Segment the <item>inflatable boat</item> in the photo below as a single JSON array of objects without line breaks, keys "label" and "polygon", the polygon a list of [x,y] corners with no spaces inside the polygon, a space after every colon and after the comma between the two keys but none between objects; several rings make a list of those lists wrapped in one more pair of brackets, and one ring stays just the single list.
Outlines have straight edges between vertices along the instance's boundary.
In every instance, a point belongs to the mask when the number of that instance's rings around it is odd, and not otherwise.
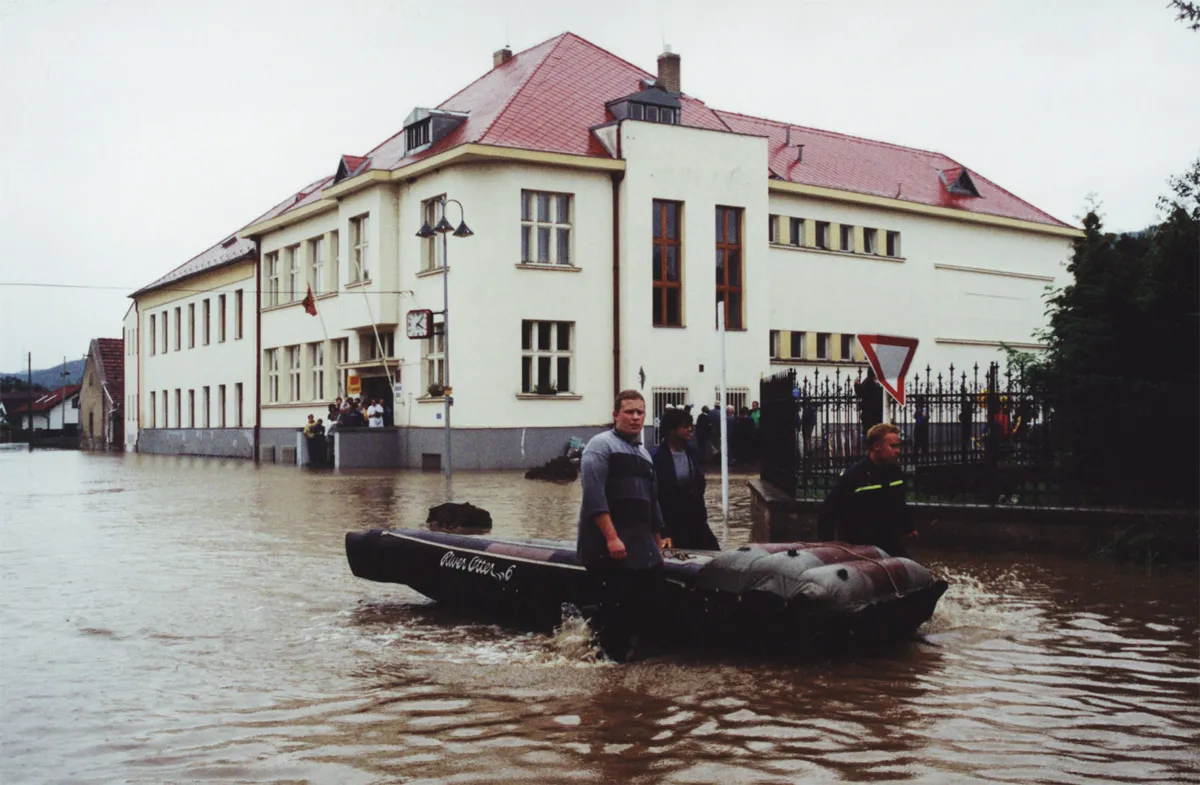
[{"label": "inflatable boat", "polygon": [[[647,598],[661,624],[655,630],[675,641],[794,651],[849,644],[876,643],[908,637],[929,618],[948,584],[911,559],[892,557],[876,547],[825,543],[753,544],[722,552],[667,552],[658,596]],[[478,618],[549,629],[561,623],[565,608],[587,608],[595,603],[596,583],[576,557],[574,543],[554,540],[517,540],[416,530],[376,530],[345,535],[348,562],[354,576],[374,581],[404,584],[436,602]]]}]

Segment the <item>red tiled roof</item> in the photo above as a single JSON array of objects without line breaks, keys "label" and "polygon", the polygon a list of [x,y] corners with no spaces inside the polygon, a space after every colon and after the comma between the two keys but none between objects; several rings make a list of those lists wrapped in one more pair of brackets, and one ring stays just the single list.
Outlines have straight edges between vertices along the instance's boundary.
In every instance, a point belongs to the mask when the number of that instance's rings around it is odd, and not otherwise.
[{"label": "red tiled roof", "polygon": [[36,397],[31,404],[22,403],[21,407],[10,410],[10,414],[28,413],[31,409],[33,413],[47,412],[74,396],[81,389],[81,385],[67,385],[69,386],[56,388],[51,391],[39,394],[35,393]]},{"label": "red tiled roof", "polygon": [[124,343],[122,339],[104,338],[94,339],[93,356],[98,358],[97,364],[101,382],[107,389],[109,395],[117,406],[123,406],[124,384]]}]

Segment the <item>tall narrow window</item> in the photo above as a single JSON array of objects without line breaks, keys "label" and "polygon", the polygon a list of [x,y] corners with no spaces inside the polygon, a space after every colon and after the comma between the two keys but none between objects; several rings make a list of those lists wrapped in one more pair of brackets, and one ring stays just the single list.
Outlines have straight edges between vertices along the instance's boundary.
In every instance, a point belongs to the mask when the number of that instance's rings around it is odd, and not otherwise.
[{"label": "tall narrow window", "polygon": [[780,216],[772,214],[773,215],[769,215],[768,228],[768,239],[769,243],[774,244],[779,242],[779,232]]},{"label": "tall narrow window", "polygon": [[174,393],[175,415],[176,413],[175,424],[175,428],[182,428],[182,393],[181,388],[175,388]]},{"label": "tall narrow window", "polygon": [[771,330],[769,333],[769,355],[770,359],[780,359],[780,331],[776,330]]},{"label": "tall narrow window", "polygon": [[288,275],[288,291],[285,300],[289,302],[296,302],[303,298],[304,294],[300,289],[302,262],[299,244],[285,249],[287,263],[286,268]]},{"label": "tall narrow window", "polygon": [[726,329],[743,329],[742,301],[743,293],[743,262],[741,236],[742,209],[731,207],[716,207],[716,301],[719,307],[724,309]]},{"label": "tall narrow window", "polygon": [[196,328],[195,311],[195,303],[189,303],[188,308],[188,348],[190,349],[195,347]]},{"label": "tall narrow window", "polygon": [[301,350],[299,345],[287,347],[288,372],[289,394],[288,400],[293,402],[301,400]]},{"label": "tall narrow window", "polygon": [[866,254],[878,254],[878,233],[876,229],[870,228],[863,228],[863,247],[862,252]]},{"label": "tall narrow window", "polygon": [[175,351],[180,351],[182,348],[182,307],[176,307],[174,310]]},{"label": "tall narrow window", "polygon": [[150,391],[149,422],[149,428],[156,428],[157,426],[156,391]]},{"label": "tall narrow window", "polygon": [[340,236],[338,231],[329,232],[329,249],[330,271],[329,279],[330,283],[330,291],[337,292],[340,286]]},{"label": "tall narrow window", "polygon": [[195,428],[195,389],[188,389],[188,428]]},{"label": "tall narrow window", "polygon": [[279,290],[280,286],[279,277],[279,257],[278,252],[273,252],[265,255],[265,263],[267,278],[267,282],[264,306],[274,306],[280,304]]},{"label": "tall narrow window", "polygon": [[827,360],[831,359],[830,348],[830,343],[831,335],[828,333],[817,333],[816,340],[816,358],[822,360]]},{"label": "tall narrow window", "polygon": [[211,388],[205,385],[202,389],[202,427],[207,428],[211,427]]},{"label": "tall narrow window", "polygon": [[280,361],[278,348],[265,350],[265,366],[267,393],[267,402],[272,403],[279,402],[279,367]]},{"label": "tall narrow window", "polygon": [[153,357],[156,353],[156,317],[152,313],[149,317],[149,354]]},{"label": "tall narrow window", "polygon": [[854,240],[854,227],[850,225],[840,224],[840,250],[844,252],[848,252],[852,253],[856,251]]},{"label": "tall narrow window", "polygon": [[[441,234],[436,234],[422,240],[422,269],[427,270],[439,269],[444,266],[443,251],[443,242]],[[422,218],[425,224],[432,228],[437,224],[441,215],[441,201],[446,198],[444,194],[422,201]]]},{"label": "tall narrow window", "polygon": [[161,396],[162,410],[163,428],[170,428],[169,411],[169,390],[164,389]]},{"label": "tall narrow window", "polygon": [[217,326],[218,342],[223,343],[226,339],[226,294],[220,294],[218,298],[218,307]]},{"label": "tall narrow window", "polygon": [[164,310],[160,315],[160,321],[162,329],[162,353],[166,354],[169,350],[169,335],[168,312]]},{"label": "tall narrow window", "polygon": [[886,234],[886,255],[890,257],[897,257],[901,256],[900,243],[900,232],[888,231]]},{"label": "tall narrow window", "polygon": [[223,384],[218,386],[217,421],[220,428],[227,428],[226,410],[227,408],[226,393],[226,385]]},{"label": "tall narrow window", "polygon": [[324,342],[309,343],[309,364],[311,376],[310,383],[310,394],[311,400],[316,401],[324,400],[324,380],[325,376],[324,347]]},{"label": "tall narrow window", "polygon": [[323,238],[318,237],[309,241],[310,272],[309,281],[315,296],[319,296],[323,291],[324,277],[324,245]]},{"label": "tall narrow window", "polygon": [[830,248],[830,222],[818,221],[815,224],[815,244],[817,248],[827,250]]},{"label": "tall narrow window", "polygon": [[350,282],[370,281],[368,248],[369,214],[364,214],[351,219],[350,223],[351,237],[351,259]]},{"label": "tall narrow window", "polygon": [[332,343],[334,360],[336,367],[336,374],[337,384],[335,393],[337,397],[342,397],[346,396],[348,371],[345,367],[349,362],[349,338],[334,339]]},{"label": "tall narrow window", "polygon": [[654,200],[652,218],[653,223],[652,246],[652,292],[653,296],[652,321],[653,326],[682,326],[681,225],[682,203],[672,201]]},{"label": "tall narrow window", "polygon": [[202,313],[201,317],[202,327],[202,341],[203,345],[210,345],[211,333],[210,325],[211,319],[211,305],[210,300],[206,298],[202,302]]},{"label": "tall narrow window", "polygon": [[238,428],[243,427],[243,383],[235,383],[235,399],[234,403],[235,409],[235,423]]},{"label": "tall narrow window", "polygon": [[792,359],[806,359],[807,352],[806,345],[806,333],[802,331],[791,331],[789,339],[789,357]]},{"label": "tall narrow window", "polygon": [[571,391],[572,379],[572,333],[574,323],[524,320],[522,324],[522,392],[528,394],[553,395]]},{"label": "tall narrow window", "polygon": [[572,223],[571,209],[572,195],[539,191],[523,190],[521,194],[521,262],[527,264],[545,264],[572,265],[571,227]]},{"label": "tall narrow window", "polygon": [[243,314],[244,290],[240,289],[235,292],[235,340],[239,340],[243,338]]},{"label": "tall narrow window", "polygon": [[444,383],[444,350],[443,335],[435,334],[423,342],[423,359],[426,387],[429,395],[434,396],[437,388],[441,388]]},{"label": "tall narrow window", "polygon": [[789,219],[790,225],[790,234],[789,243],[793,246],[802,247],[806,245],[805,232],[806,234],[806,221],[802,218],[796,218],[794,217]]},{"label": "tall narrow window", "polygon": [[843,361],[852,361],[854,358],[854,350],[855,338],[853,334],[841,334],[840,339],[840,359]]}]

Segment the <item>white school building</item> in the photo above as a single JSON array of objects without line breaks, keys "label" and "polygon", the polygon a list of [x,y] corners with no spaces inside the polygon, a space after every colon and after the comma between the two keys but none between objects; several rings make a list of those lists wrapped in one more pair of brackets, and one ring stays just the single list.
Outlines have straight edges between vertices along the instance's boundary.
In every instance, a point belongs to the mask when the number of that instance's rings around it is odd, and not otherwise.
[{"label": "white school building", "polygon": [[[205,252],[134,294],[125,335],[137,358],[126,357],[126,390],[137,416],[125,428],[131,450],[304,460],[295,429],[349,389],[386,401],[390,428],[340,455],[340,465],[437,466],[442,461],[445,384],[452,388],[453,464],[456,469],[528,468],[563,452],[569,436],[587,437],[608,423],[615,391],[637,387],[656,409],[668,402],[714,404],[718,380],[717,310],[726,315],[728,383],[738,402],[756,399],[759,378],[789,366],[840,368],[853,375],[864,365],[851,337],[858,332],[918,337],[917,367],[995,360],[1002,345],[1037,349],[1031,337],[1044,323],[1044,291],[1062,284],[1075,230],[946,155],[717,110],[681,89],[681,57],[663,53],[651,74],[568,32],[520,53],[495,52],[492,69],[436,108],[414,108],[400,132],[364,155],[333,156],[332,170]],[[429,232],[442,219],[471,233]],[[449,353],[440,333],[448,316]]]}]

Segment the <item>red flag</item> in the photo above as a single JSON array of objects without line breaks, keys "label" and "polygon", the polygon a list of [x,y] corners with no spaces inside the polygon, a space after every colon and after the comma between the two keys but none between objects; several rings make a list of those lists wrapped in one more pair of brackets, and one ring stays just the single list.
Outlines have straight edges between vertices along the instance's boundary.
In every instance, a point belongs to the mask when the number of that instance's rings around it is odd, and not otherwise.
[{"label": "red flag", "polygon": [[304,309],[308,314],[316,316],[318,314],[313,293],[310,285],[309,284],[306,297],[305,297],[302,302]]}]

